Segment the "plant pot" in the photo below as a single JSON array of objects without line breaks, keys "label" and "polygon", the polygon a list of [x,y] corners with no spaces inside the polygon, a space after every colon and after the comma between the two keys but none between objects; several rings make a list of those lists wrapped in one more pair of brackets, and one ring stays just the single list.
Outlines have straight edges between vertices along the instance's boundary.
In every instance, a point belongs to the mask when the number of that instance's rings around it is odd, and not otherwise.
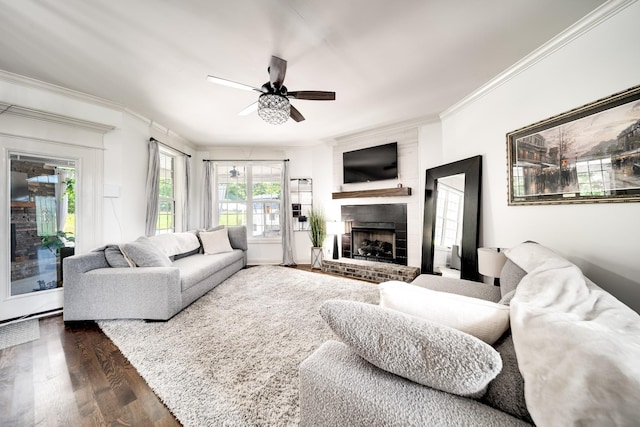
[{"label": "plant pot", "polygon": [[312,247],[311,250],[311,268],[314,269],[321,269],[322,267],[323,255],[323,247]]}]

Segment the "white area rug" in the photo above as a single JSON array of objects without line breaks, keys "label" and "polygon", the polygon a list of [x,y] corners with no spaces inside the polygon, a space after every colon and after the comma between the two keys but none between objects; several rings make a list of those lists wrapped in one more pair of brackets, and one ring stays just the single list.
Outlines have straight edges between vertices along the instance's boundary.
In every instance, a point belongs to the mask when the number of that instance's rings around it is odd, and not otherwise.
[{"label": "white area rug", "polygon": [[299,423],[298,381],[298,365],[325,341],[335,337],[318,314],[319,307],[326,299],[346,299],[378,303],[378,290],[376,285],[344,278],[339,278],[275,266],[257,266],[240,271],[167,322],[151,323],[134,320],[114,320],[97,322],[176,417],[186,426],[293,426]]},{"label": "white area rug", "polygon": [[0,327],[0,350],[17,345],[29,342],[40,338],[39,323],[38,319],[30,319],[28,320],[20,321],[15,323],[11,323]]}]

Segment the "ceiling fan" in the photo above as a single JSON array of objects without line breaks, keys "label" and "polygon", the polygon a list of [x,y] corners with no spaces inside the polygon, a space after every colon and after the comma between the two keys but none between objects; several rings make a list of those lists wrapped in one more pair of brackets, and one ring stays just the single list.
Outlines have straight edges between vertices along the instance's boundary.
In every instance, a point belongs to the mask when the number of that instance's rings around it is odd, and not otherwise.
[{"label": "ceiling fan", "polygon": [[207,80],[213,83],[249,91],[255,91],[261,93],[257,101],[253,103],[241,111],[238,115],[247,115],[257,110],[260,117],[269,124],[282,124],[290,117],[297,122],[305,120],[304,116],[290,103],[289,98],[295,99],[312,100],[335,100],[335,92],[321,91],[288,91],[286,87],[283,83],[286,73],[287,61],[272,55],[269,66],[267,70],[271,79],[259,88],[208,75]]}]

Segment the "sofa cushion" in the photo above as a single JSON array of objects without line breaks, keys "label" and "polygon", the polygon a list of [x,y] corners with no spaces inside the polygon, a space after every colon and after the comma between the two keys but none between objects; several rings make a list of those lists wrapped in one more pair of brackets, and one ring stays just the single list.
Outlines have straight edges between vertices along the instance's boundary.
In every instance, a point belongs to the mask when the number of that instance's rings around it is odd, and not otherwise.
[{"label": "sofa cushion", "polygon": [[[500,290],[502,298],[500,303],[507,303],[506,298],[508,294],[512,295],[518,285],[527,272],[516,264],[511,260],[508,257],[501,271],[500,278]],[[505,298],[505,302],[501,301]]]},{"label": "sofa cushion", "polygon": [[380,298],[380,306],[400,311],[404,313],[448,326],[470,334],[484,341],[489,344],[493,344],[509,328],[509,307],[504,305],[476,298],[444,292],[435,291],[397,281],[390,281],[379,284]]},{"label": "sofa cushion", "polygon": [[234,250],[230,252],[221,253],[213,255],[197,254],[174,261],[172,265],[180,270],[181,290],[183,291],[188,289],[206,279],[211,277],[224,268],[244,258],[244,253],[240,250]]},{"label": "sofa cushion", "polygon": [[151,243],[148,238],[141,236],[133,242],[123,244],[120,247],[125,257],[129,258],[137,267],[166,267],[171,266],[171,262],[168,257],[159,249]]},{"label": "sofa cushion", "polygon": [[495,408],[508,413],[529,423],[534,423],[527,409],[524,392],[524,380],[518,368],[518,363],[513,342],[513,338],[511,334],[506,334],[495,343],[494,347],[499,353],[502,360],[503,366],[501,371],[494,380],[490,382],[486,394],[482,397],[482,401]]},{"label": "sofa cushion", "polygon": [[489,382],[500,372],[502,365],[499,354],[490,346],[472,336],[451,328],[378,306],[354,301],[328,300],[320,307],[320,314],[336,334],[359,355],[377,367],[416,382],[436,389],[463,396],[478,397],[483,394]]},{"label": "sofa cushion", "polygon": [[500,289],[492,284],[488,284],[462,279],[453,278],[430,274],[421,274],[410,283],[413,285],[428,289],[462,295],[486,300],[494,302],[498,302],[501,297]]},{"label": "sofa cushion", "polygon": [[216,254],[225,252],[229,252],[234,251],[230,244],[228,234],[228,228],[223,228],[218,230],[207,232],[199,232],[199,236],[202,242],[204,250],[204,254]]},{"label": "sofa cushion", "polygon": [[360,357],[349,347],[341,342],[330,340],[324,343],[311,355],[301,363],[299,371],[300,383],[300,427],[334,427],[338,426],[361,427],[407,427],[412,426],[439,427],[466,426],[481,427],[531,426],[516,418],[476,400],[455,395],[421,385],[380,369]]}]

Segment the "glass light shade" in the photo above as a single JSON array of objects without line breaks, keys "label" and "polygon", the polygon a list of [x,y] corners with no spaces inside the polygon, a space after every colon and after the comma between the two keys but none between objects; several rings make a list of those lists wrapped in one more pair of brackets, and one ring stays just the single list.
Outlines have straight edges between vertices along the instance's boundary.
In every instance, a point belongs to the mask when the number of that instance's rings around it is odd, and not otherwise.
[{"label": "glass light shade", "polygon": [[506,257],[503,252],[498,252],[497,250],[490,248],[478,248],[478,272],[485,276],[499,278],[501,273],[502,268],[506,262]]},{"label": "glass light shade", "polygon": [[287,97],[275,94],[261,94],[258,100],[258,115],[266,122],[270,124],[276,125],[285,123],[288,119],[290,115],[290,103]]}]

